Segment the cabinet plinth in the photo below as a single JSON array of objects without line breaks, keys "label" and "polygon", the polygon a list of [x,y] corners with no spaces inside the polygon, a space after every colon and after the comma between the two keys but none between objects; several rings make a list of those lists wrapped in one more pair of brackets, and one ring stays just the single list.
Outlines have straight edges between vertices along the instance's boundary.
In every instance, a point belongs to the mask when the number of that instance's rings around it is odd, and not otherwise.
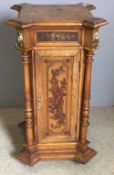
[{"label": "cabinet plinth", "polygon": [[77,161],[83,164],[89,161],[97,152],[88,146],[87,135],[87,130],[89,123],[90,97],[91,85],[92,60],[93,52],[99,47],[99,28],[108,22],[102,18],[97,18],[92,15],[91,10],[95,9],[94,5],[82,3],[69,5],[34,5],[25,3],[23,4],[18,4],[13,6],[12,9],[16,10],[20,13],[16,19],[11,19],[8,23],[16,28],[17,32],[16,48],[22,53],[22,61],[24,68],[24,72],[25,108],[25,121],[18,125],[24,129],[26,136],[26,143],[23,144],[23,150],[15,156],[30,166],[41,160],[66,160],[68,159]]}]

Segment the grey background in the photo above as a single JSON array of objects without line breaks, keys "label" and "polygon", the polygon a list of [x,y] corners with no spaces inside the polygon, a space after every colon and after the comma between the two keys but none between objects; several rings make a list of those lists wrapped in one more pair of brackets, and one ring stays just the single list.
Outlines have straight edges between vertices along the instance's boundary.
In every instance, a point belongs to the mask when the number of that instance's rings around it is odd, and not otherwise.
[{"label": "grey background", "polygon": [[[16,12],[10,9],[11,6],[17,3],[29,2],[43,4],[54,3],[52,4],[63,3],[77,3],[81,1],[75,0],[57,0],[53,1],[49,0],[39,0],[41,1],[33,0],[11,0],[9,1],[0,1],[0,107],[21,107],[23,104],[23,67],[21,63],[20,57],[20,53],[14,49],[16,37],[16,33],[15,29],[7,25],[6,22],[8,19],[16,17]],[[114,1],[103,0],[103,1],[96,0],[96,1],[91,0],[83,1],[83,2],[95,4],[97,8],[93,13],[98,17],[103,17],[108,20],[110,24],[100,29],[100,45],[101,45],[100,49],[96,51],[94,58],[92,80],[91,106],[108,106],[114,104],[114,18]]]}]

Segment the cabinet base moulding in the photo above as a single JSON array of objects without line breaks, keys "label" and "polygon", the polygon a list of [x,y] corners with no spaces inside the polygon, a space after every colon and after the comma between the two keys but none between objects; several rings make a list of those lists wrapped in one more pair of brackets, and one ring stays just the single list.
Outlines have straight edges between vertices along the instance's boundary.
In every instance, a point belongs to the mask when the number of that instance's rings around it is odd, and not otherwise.
[{"label": "cabinet base moulding", "polygon": [[16,156],[16,158],[29,165],[30,166],[34,165],[37,162],[41,160],[73,160],[79,163],[85,164],[86,163],[92,158],[96,155],[96,151],[94,149],[90,148],[87,149],[87,150],[83,152],[75,150],[63,150],[63,152],[58,150],[52,151],[54,150],[50,151],[45,152],[47,151],[42,152],[39,150],[34,151],[36,152],[31,153],[27,152],[29,151],[23,150],[19,153]]},{"label": "cabinet base moulding", "polygon": [[80,151],[76,153],[76,155],[75,160],[80,163],[85,164],[86,163],[94,157],[97,153],[94,149],[90,148],[89,148],[84,152],[80,152]]},{"label": "cabinet base moulding", "polygon": [[30,166],[34,165],[34,164],[40,160],[39,157],[38,151],[37,151],[33,153],[29,153],[28,151],[24,150],[23,150],[17,154],[16,157],[16,158],[20,160],[26,164]]}]

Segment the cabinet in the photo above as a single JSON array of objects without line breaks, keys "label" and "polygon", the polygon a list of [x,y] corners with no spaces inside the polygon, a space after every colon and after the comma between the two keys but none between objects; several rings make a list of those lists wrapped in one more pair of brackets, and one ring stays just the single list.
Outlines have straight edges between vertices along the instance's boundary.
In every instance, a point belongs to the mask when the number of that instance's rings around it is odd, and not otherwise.
[{"label": "cabinet", "polygon": [[34,5],[25,3],[15,5],[11,8],[18,11],[18,17],[9,21],[8,23],[16,28],[17,34],[16,48],[22,53],[22,61],[24,68],[25,107],[25,122],[20,123],[20,127],[23,123],[25,128],[26,142],[23,146],[23,150],[17,154],[17,158],[29,165],[32,165],[40,160],[59,159],[68,159],[75,160],[81,163],[85,163],[91,159],[96,153],[96,151],[88,146],[87,135],[88,120],[89,116],[90,100],[91,71],[92,67],[92,57],[93,53],[97,48],[99,44],[99,27],[108,23],[105,19],[95,17],[91,14],[91,10],[95,9],[94,5],[82,3],[71,5]]}]

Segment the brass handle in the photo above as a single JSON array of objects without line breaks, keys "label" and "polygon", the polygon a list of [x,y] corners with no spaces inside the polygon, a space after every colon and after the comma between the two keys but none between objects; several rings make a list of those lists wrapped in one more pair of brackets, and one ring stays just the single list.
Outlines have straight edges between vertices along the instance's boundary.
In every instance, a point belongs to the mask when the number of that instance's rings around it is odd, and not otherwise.
[{"label": "brass handle", "polygon": [[42,104],[41,95],[38,95],[37,106],[38,109],[40,110],[42,106]]}]

